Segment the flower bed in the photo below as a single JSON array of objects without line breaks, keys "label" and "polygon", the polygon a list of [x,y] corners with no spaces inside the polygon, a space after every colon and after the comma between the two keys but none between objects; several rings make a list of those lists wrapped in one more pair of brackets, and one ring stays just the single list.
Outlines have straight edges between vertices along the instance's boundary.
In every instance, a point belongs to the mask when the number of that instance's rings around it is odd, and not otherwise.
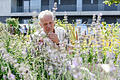
[{"label": "flower bed", "polygon": [[[65,43],[60,44],[60,48],[59,50],[55,48],[55,49],[47,42],[47,38],[45,37],[46,42],[47,43],[42,46],[41,47],[39,43],[38,45],[39,35],[35,37],[32,37],[32,34],[24,36],[12,35],[7,31],[7,28],[5,28],[5,25],[1,23],[0,26],[0,64],[0,79],[4,79],[19,80],[21,79],[26,80],[55,80],[71,80],[90,79],[95,80],[102,79],[100,80],[107,79],[116,79],[120,78],[120,65],[119,67],[120,57],[119,55],[120,51],[120,30],[119,25],[118,23],[110,25],[107,26],[105,22],[102,23],[102,25],[95,23],[88,27],[88,34],[84,33],[85,34],[81,34],[80,29],[79,27],[76,31],[75,27],[70,24],[63,24],[58,22],[58,24],[66,29],[67,35],[66,41],[63,42]],[[67,46],[71,46],[70,48]]]}]

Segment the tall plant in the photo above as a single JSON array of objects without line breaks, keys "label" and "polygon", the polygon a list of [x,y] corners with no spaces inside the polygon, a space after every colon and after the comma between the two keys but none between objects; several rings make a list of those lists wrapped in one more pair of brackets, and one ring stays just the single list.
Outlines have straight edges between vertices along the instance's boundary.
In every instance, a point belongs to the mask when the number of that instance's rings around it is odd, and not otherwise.
[{"label": "tall plant", "polygon": [[19,28],[18,27],[19,22],[18,19],[12,18],[8,18],[7,20],[6,18],[6,23],[10,26],[11,23],[15,28]]},{"label": "tall plant", "polygon": [[13,27],[14,29],[15,27],[15,33],[19,32],[18,31],[19,25],[18,27],[19,22],[18,19],[12,18],[8,18],[7,17],[6,22],[8,26],[7,26],[9,29],[11,23]]}]

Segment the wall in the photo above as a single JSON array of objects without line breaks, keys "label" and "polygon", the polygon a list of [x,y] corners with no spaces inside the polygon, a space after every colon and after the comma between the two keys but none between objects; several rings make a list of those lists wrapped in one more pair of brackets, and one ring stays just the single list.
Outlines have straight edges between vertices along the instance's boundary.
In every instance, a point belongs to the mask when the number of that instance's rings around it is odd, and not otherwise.
[{"label": "wall", "polygon": [[11,13],[11,0],[0,0],[0,16],[2,16],[7,15]]},{"label": "wall", "polygon": [[11,0],[11,8],[12,12],[16,12],[17,10],[17,0]]}]

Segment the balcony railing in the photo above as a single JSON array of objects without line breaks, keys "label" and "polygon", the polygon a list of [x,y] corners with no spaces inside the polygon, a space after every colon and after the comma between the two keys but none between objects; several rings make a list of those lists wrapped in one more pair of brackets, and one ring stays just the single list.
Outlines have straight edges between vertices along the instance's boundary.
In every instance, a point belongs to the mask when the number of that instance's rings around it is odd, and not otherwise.
[{"label": "balcony railing", "polygon": [[112,5],[110,6],[103,4],[83,4],[82,9],[82,11],[120,11],[120,10],[119,6]]},{"label": "balcony railing", "polygon": [[29,8],[18,7],[16,8],[12,8],[12,11],[10,12],[34,12],[32,11],[40,12],[41,11],[40,8],[36,8],[32,7],[31,8],[27,7]]},{"label": "balcony railing", "polygon": [[[120,6],[118,5],[119,6],[111,5],[113,6],[108,6],[104,4],[83,4],[82,7],[82,11],[120,11]],[[29,8],[29,7],[24,8],[24,7],[21,6],[21,7],[12,8],[11,12],[31,12],[35,11],[38,12],[46,10],[52,10],[50,5],[42,5],[40,10],[40,7],[35,6],[34,8],[34,6]],[[57,8],[57,12],[68,11],[76,11],[77,9],[76,10],[77,6],[78,5],[58,5]]]},{"label": "balcony railing", "polygon": [[11,8],[11,12],[23,12],[23,10],[24,12],[23,7],[13,7],[15,8]]},{"label": "balcony railing", "polygon": [[49,10],[49,5],[42,5],[41,8],[42,11],[47,10]]},{"label": "balcony railing", "polygon": [[[76,11],[76,5],[57,5],[57,11]],[[47,6],[49,5],[42,5],[41,7],[42,11],[45,10],[50,10],[49,6],[51,5]],[[52,9],[51,8],[51,10],[52,10]]]},{"label": "balcony railing", "polygon": [[118,7],[115,5],[107,6],[109,5],[104,5],[104,10],[107,11],[112,11],[110,10],[115,11],[117,10],[118,12],[118,9],[119,5]]},{"label": "balcony railing", "polygon": [[[48,7],[51,5],[42,5],[41,7],[41,11],[39,7],[38,8],[34,7],[34,6],[30,8],[28,7],[26,8],[22,7],[12,8],[12,11],[10,12],[30,12],[34,11],[38,12],[46,10],[53,10]],[[57,7],[57,11],[76,11],[76,5],[58,5]]]},{"label": "balcony railing", "polygon": [[85,11],[98,11],[98,5],[96,4],[83,4],[82,6],[82,10]]},{"label": "balcony railing", "polygon": [[58,7],[57,11],[76,11],[76,5],[59,5],[56,7]]}]

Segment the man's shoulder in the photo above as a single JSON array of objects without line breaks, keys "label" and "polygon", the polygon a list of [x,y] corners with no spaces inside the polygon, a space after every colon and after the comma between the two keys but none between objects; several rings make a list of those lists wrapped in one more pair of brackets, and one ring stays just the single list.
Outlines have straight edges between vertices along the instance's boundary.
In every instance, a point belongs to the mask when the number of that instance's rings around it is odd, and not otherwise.
[{"label": "man's shoulder", "polygon": [[45,35],[45,31],[44,33],[43,29],[39,29],[41,30],[38,30],[32,35],[36,36],[40,36]]},{"label": "man's shoulder", "polygon": [[55,30],[61,30],[65,31],[66,30],[62,27],[55,27]]}]

